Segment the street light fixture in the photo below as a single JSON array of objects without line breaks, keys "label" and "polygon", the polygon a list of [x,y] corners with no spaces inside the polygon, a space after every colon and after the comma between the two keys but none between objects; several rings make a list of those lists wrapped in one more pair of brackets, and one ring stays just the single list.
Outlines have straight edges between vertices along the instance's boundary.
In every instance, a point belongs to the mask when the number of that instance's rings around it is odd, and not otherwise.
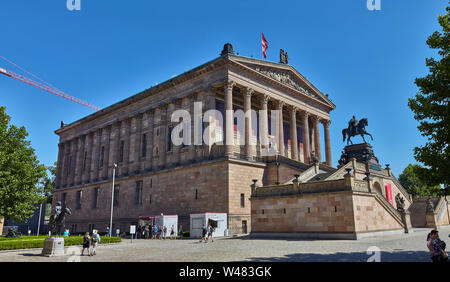
[{"label": "street light fixture", "polygon": [[113,165],[113,174],[112,189],[111,206],[111,210],[109,230],[109,236],[112,237],[112,225],[113,213],[114,195],[115,177],[115,169],[117,168],[117,164],[115,162]]}]

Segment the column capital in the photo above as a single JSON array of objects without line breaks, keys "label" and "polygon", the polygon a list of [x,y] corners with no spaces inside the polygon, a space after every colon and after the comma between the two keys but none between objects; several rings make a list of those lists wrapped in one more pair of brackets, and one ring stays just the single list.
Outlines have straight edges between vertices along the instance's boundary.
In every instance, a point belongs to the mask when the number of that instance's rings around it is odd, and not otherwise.
[{"label": "column capital", "polygon": [[317,125],[318,125],[321,120],[321,118],[319,116],[315,115],[311,115],[311,118],[314,124]]},{"label": "column capital", "polygon": [[299,111],[299,108],[295,106],[290,106],[291,110],[291,112],[295,113],[294,114],[298,111]]},{"label": "column capital", "polygon": [[282,110],[283,106],[284,108],[285,102],[284,101],[278,100],[277,103],[277,107]]},{"label": "column capital", "polygon": [[230,89],[232,90],[235,85],[236,87],[236,82],[231,80],[229,80],[225,83],[226,85],[226,86],[230,91]]},{"label": "column capital", "polygon": [[253,95],[254,91],[255,90],[249,87],[245,87],[245,91],[244,96],[249,96],[251,97]]},{"label": "column capital", "polygon": [[302,109],[301,114],[303,118],[308,118],[311,114],[307,111],[303,110]]},{"label": "column capital", "polygon": [[270,96],[266,94],[263,94],[262,97],[261,101],[263,104],[267,104],[270,98]]},{"label": "column capital", "polygon": [[327,119],[321,119],[321,122],[325,128],[328,128],[330,126],[331,122],[331,120]]}]

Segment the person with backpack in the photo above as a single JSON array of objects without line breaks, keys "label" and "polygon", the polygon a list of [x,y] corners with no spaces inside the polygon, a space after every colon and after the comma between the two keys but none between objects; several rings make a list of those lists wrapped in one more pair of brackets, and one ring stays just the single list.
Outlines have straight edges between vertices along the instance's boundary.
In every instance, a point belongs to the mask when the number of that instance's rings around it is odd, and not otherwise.
[{"label": "person with backpack", "polygon": [[96,255],[96,249],[101,240],[97,230],[95,230],[94,228],[93,233],[91,240],[91,244],[92,248],[91,255]]},{"label": "person with backpack", "polygon": [[428,249],[430,252],[430,257],[432,261],[432,262],[437,263],[447,262],[448,260],[448,255],[445,251],[446,243],[439,239],[438,232],[437,230],[433,230],[428,234],[427,239],[427,245]]}]

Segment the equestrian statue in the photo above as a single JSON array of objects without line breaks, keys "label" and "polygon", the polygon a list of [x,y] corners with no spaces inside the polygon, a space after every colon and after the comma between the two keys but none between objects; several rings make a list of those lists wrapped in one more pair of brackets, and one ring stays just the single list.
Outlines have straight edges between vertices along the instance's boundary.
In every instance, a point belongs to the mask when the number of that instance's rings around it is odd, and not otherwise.
[{"label": "equestrian statue", "polygon": [[51,234],[58,234],[58,236],[61,236],[61,231],[63,231],[65,227],[65,216],[71,214],[71,210],[67,207],[65,205],[62,205],[61,201],[58,201],[56,206],[55,208],[55,212],[54,214],[50,216],[49,223],[49,231],[51,231]]},{"label": "equestrian statue", "polygon": [[365,130],[365,127],[368,126],[368,120],[367,118],[363,118],[358,122],[354,115],[350,121],[349,120],[348,128],[342,130],[343,138],[343,143],[347,137],[347,145],[349,145],[349,143],[353,144],[350,139],[352,137],[357,136],[355,135],[360,135],[365,143],[367,143],[364,137],[364,135],[368,135],[371,137],[372,141],[373,139],[372,135]]}]

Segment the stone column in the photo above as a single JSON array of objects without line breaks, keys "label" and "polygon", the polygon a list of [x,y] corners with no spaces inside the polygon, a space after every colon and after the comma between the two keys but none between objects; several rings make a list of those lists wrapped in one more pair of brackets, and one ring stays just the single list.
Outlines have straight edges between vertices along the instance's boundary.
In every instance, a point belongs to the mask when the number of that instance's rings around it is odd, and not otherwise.
[{"label": "stone column", "polygon": [[76,154],[75,161],[76,161],[75,166],[75,173],[74,184],[77,185],[81,183],[81,179],[82,169],[84,154],[84,138],[86,138],[82,136],[77,138]]},{"label": "stone column", "polygon": [[235,86],[235,82],[231,81],[228,81],[225,86],[225,128],[224,133],[225,131],[225,156],[229,157],[233,157],[234,134],[233,101],[233,87]]},{"label": "stone column", "polygon": [[268,104],[269,96],[264,94],[261,100],[261,105],[260,122],[260,138],[261,148],[264,149],[268,149]]},{"label": "stone column", "polygon": [[254,91],[253,89],[247,87],[245,90],[244,97],[244,102],[245,124],[245,142],[244,149],[247,160],[251,160],[252,156],[252,148],[251,144],[252,130],[251,108],[251,97]]},{"label": "stone column", "polygon": [[195,121],[194,110],[195,94],[192,94],[188,97],[186,97],[188,102],[189,108],[188,110],[190,114],[191,119],[189,131],[191,136],[190,137],[190,141],[188,159],[190,161],[194,161],[196,155],[194,141],[194,125]]},{"label": "stone column", "polygon": [[[206,156],[210,156],[211,154],[212,143],[216,141],[216,121],[215,116],[208,116],[210,117],[206,117],[207,126],[205,129],[205,135],[207,135],[209,139],[208,142],[209,145],[205,144],[207,140],[204,140],[204,146],[206,151],[205,154]],[[214,90],[212,87],[208,87],[206,88],[205,89],[205,96],[204,94],[205,107],[204,111],[207,112],[211,110],[215,110],[216,108],[216,100]]]},{"label": "stone column", "polygon": [[100,133],[98,130],[93,132],[92,147],[91,163],[90,170],[90,174],[89,181],[92,182],[96,181],[98,178],[98,174],[99,154],[100,143],[99,141]]},{"label": "stone column", "polygon": [[[208,89],[202,89],[196,93],[196,100],[195,98],[196,104],[194,104],[193,126],[192,130],[195,150],[195,160],[200,162],[203,158],[205,149],[203,145],[203,131],[204,131],[202,119],[204,111],[204,96]],[[198,103],[201,103],[201,111]],[[195,129],[197,126],[197,132]],[[197,109],[197,111],[194,110]]]},{"label": "stone column", "polygon": [[319,164],[322,163],[321,145],[320,141],[320,137],[319,118],[316,116],[313,117],[314,131],[314,140],[315,152],[319,162]]},{"label": "stone column", "polygon": [[[120,123],[114,123],[111,127],[110,138],[109,159],[107,165],[109,169],[108,171],[109,173],[108,178],[112,178],[113,169],[113,165],[114,163],[118,163],[119,159],[120,137]],[[116,168],[116,177],[118,172]]]},{"label": "stone column", "polygon": [[284,156],[285,154],[284,137],[283,118],[283,107],[285,103],[282,101],[278,101],[278,105],[277,105],[279,113],[279,147],[278,145],[279,151],[279,155]]},{"label": "stone column", "polygon": [[[142,165],[141,163],[141,169],[144,170],[149,171],[151,170],[153,166],[152,165],[154,153],[153,151],[154,137],[154,132],[153,119],[154,115],[152,111],[148,111],[143,114],[142,122],[143,134],[146,133],[147,146],[146,151],[146,156]],[[140,153],[141,154],[142,150]]]},{"label": "stone column", "polygon": [[57,169],[55,183],[55,188],[57,188],[61,187],[62,179],[62,172],[63,172],[62,168],[64,156],[64,143],[59,143],[58,146],[58,150]]},{"label": "stone column", "polygon": [[130,160],[131,165],[130,170],[131,173],[135,173],[140,171],[140,167],[139,163],[140,157],[140,151],[142,140],[142,134],[141,130],[142,120],[142,114],[140,114],[134,117],[133,116],[132,125],[132,138],[130,142],[131,153]]},{"label": "stone column", "polygon": [[329,128],[331,121],[329,120],[325,120],[323,121],[324,131],[325,145],[326,163],[328,166],[332,166],[331,146],[330,141],[330,137]]},{"label": "stone column", "polygon": [[76,159],[76,154],[78,138],[73,138],[71,142],[71,148],[69,158],[70,162],[69,160],[69,186],[73,186],[74,184],[75,175]]},{"label": "stone column", "polygon": [[310,162],[310,146],[309,127],[309,113],[305,111],[303,111],[302,116],[302,121],[303,139],[304,159],[304,163],[309,164]]},{"label": "stone column", "polygon": [[298,147],[297,136],[297,132],[296,115],[297,109],[296,107],[292,107],[291,110],[291,121],[290,125],[291,147],[291,158],[297,161],[298,161]]},{"label": "stone column", "polygon": [[131,119],[126,119],[124,122],[125,127],[124,129],[123,142],[124,140],[123,159],[123,164],[122,175],[129,175],[130,166],[129,162],[130,156],[130,140],[131,136],[130,132],[131,124]]},{"label": "stone column", "polygon": [[86,162],[84,165],[84,170],[82,178],[82,182],[84,183],[88,183],[89,182],[91,166],[92,155],[93,143],[93,135],[92,133],[88,133],[86,136],[86,141],[85,146],[86,154],[87,152]]},{"label": "stone column", "polygon": [[110,142],[110,138],[111,126],[108,126],[103,129],[103,141],[102,143],[105,149],[104,150],[104,156],[103,167],[101,173],[101,179],[107,179],[108,177],[108,165],[110,157],[109,158]]}]

